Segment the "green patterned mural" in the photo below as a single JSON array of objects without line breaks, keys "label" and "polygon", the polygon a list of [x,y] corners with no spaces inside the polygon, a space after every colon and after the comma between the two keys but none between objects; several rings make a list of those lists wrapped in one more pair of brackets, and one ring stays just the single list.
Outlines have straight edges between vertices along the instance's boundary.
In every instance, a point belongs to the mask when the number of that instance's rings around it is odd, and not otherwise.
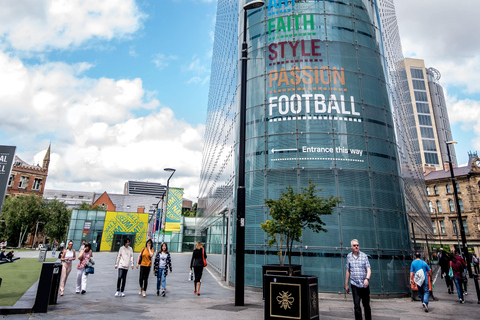
[{"label": "green patterned mural", "polygon": [[135,241],[138,245],[135,248],[137,252],[142,248],[142,244],[146,242],[146,238],[148,225],[148,214],[144,213],[109,212],[106,213],[105,221],[101,245],[101,251],[111,251],[113,239],[115,234],[135,234]]}]

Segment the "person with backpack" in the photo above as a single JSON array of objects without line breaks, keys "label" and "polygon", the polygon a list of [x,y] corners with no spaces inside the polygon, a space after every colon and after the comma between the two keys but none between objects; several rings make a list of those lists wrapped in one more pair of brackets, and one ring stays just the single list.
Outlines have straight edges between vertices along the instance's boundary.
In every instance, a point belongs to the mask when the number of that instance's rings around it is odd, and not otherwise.
[{"label": "person with backpack", "polygon": [[428,312],[429,292],[428,274],[432,279],[432,273],[430,268],[427,263],[421,260],[421,255],[418,251],[415,254],[415,260],[411,264],[410,277],[412,286],[415,283],[417,286],[421,301],[425,312]]},{"label": "person with backpack", "polygon": [[457,290],[457,293],[460,303],[465,303],[463,287],[462,286],[464,279],[463,274],[466,267],[466,264],[464,259],[459,255],[459,251],[455,249],[455,255],[451,260],[449,265],[451,270],[452,270],[453,275],[453,279]]}]

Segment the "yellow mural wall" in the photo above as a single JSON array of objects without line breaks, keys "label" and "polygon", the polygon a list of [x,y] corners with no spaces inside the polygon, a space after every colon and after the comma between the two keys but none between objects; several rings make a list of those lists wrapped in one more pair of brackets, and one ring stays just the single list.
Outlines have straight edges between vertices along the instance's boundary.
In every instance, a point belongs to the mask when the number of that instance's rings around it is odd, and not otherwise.
[{"label": "yellow mural wall", "polygon": [[107,212],[106,214],[104,227],[102,237],[100,251],[111,251],[114,237],[114,234],[135,234],[135,252],[139,252],[143,247],[146,241],[148,225],[148,213],[137,213],[115,212]]}]

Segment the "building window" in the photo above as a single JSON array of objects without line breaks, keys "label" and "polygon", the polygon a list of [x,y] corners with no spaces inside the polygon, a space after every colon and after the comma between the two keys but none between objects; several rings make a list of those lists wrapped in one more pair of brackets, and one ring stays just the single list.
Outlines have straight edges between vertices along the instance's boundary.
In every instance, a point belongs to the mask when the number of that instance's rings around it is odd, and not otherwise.
[{"label": "building window", "polygon": [[464,212],[464,208],[462,199],[459,199],[459,203],[460,211],[463,212]]},{"label": "building window", "polygon": [[458,234],[457,227],[457,222],[458,221],[454,220],[452,222],[454,234]]},{"label": "building window", "polygon": [[439,164],[438,159],[437,153],[425,152],[424,151],[425,163],[428,164],[437,165]]},{"label": "building window", "polygon": [[462,220],[462,222],[464,229],[465,233],[469,233],[469,232],[466,220]]},{"label": "building window", "polygon": [[22,176],[21,178],[20,176],[20,180],[18,188],[21,189],[26,189],[27,187],[29,178],[27,177]]},{"label": "building window", "polygon": [[440,229],[442,230],[440,230],[442,234],[445,234],[446,232],[445,228],[444,221],[440,221]]},{"label": "building window", "polygon": [[41,185],[41,181],[43,180],[40,179],[34,179],[33,185],[32,189],[35,190],[39,190]]},{"label": "building window", "polygon": [[426,90],[425,82],[421,80],[412,80],[413,88],[416,90]]},{"label": "building window", "polygon": [[439,201],[436,202],[438,213],[442,213],[442,211],[441,202]]},{"label": "building window", "polygon": [[85,197],[81,195],[80,197],[79,195],[79,199],[83,199]]},{"label": "building window", "polygon": [[434,189],[435,195],[439,195],[438,187],[436,186],[434,186]]},{"label": "building window", "polygon": [[67,195],[63,194],[60,196],[63,198],[67,198]]},{"label": "building window", "polygon": [[430,188],[428,187],[426,187],[427,195],[431,195],[430,190]]},{"label": "building window", "polygon": [[15,175],[11,174],[9,178],[8,185],[8,187],[11,187],[13,184],[15,177]]},{"label": "building window", "polygon": [[414,91],[414,96],[416,101],[427,102],[428,102],[427,93],[424,91]]},{"label": "building window", "polygon": [[421,137],[424,138],[429,138],[434,139],[434,133],[432,128],[430,127],[420,127]]},{"label": "building window", "polygon": [[433,233],[436,234],[437,234],[436,222],[434,221],[432,221],[432,225]]},{"label": "building window", "polygon": [[418,115],[418,120],[420,125],[431,126],[432,124],[431,118],[430,115],[420,115],[422,114]]},{"label": "building window", "polygon": [[420,79],[424,79],[423,70],[420,68],[411,67],[410,69],[412,78]]},{"label": "building window", "polygon": [[417,112],[419,113],[430,114],[429,106],[428,103],[421,102],[417,102],[416,104],[417,108]]},{"label": "building window", "polygon": [[447,194],[451,194],[451,189],[450,185],[447,184],[446,187]]},{"label": "building window", "polygon": [[430,212],[433,213],[433,205],[431,201],[429,201],[428,204]]},{"label": "building window", "polygon": [[462,192],[460,191],[460,187],[458,183],[456,185],[456,189],[458,193]]},{"label": "building window", "polygon": [[451,212],[455,212],[455,210],[454,205],[452,200],[448,200],[450,211]]},{"label": "building window", "polygon": [[422,142],[424,151],[428,151],[435,152],[437,151],[435,143],[435,140],[422,139]]}]

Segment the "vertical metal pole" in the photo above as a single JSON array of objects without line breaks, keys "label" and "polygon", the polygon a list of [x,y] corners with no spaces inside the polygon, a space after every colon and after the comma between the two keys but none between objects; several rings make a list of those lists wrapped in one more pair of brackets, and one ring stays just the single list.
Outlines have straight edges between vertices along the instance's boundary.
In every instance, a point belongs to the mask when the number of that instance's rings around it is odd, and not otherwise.
[{"label": "vertical metal pole", "polygon": [[[221,254],[222,258],[224,257],[225,251],[225,245],[224,247],[225,241],[225,218],[226,212],[223,213],[222,222],[222,236],[221,234],[222,240],[222,245]],[[225,266],[226,265],[224,260],[223,258],[222,261],[221,268],[222,280],[225,280],[223,274],[224,276]]]},{"label": "vertical metal pole", "polygon": [[241,87],[240,98],[239,121],[239,148],[238,171],[237,203],[236,236],[236,255],[235,259],[236,263],[235,276],[235,306],[244,306],[245,265],[245,179],[245,164],[246,110],[246,94],[247,72],[247,39],[246,35],[247,29],[247,10],[244,9],[243,24],[243,38],[241,64]]},{"label": "vertical metal pole", "polygon": [[458,224],[457,231],[459,227],[462,242],[463,252],[464,256],[467,261],[467,268],[469,276],[472,279],[473,275],[471,268],[471,260],[469,255],[468,250],[465,232],[462,220],[461,212],[459,204],[458,193],[456,185],[455,179],[451,157],[449,148],[450,144],[447,143],[447,152],[448,156],[450,173],[451,177],[452,185],[454,192],[455,204],[456,204]]},{"label": "vertical metal pole", "polygon": [[412,221],[411,225],[412,233],[414,244],[414,248],[413,248],[414,250],[412,251],[416,252],[417,248],[415,235],[414,224]]}]

